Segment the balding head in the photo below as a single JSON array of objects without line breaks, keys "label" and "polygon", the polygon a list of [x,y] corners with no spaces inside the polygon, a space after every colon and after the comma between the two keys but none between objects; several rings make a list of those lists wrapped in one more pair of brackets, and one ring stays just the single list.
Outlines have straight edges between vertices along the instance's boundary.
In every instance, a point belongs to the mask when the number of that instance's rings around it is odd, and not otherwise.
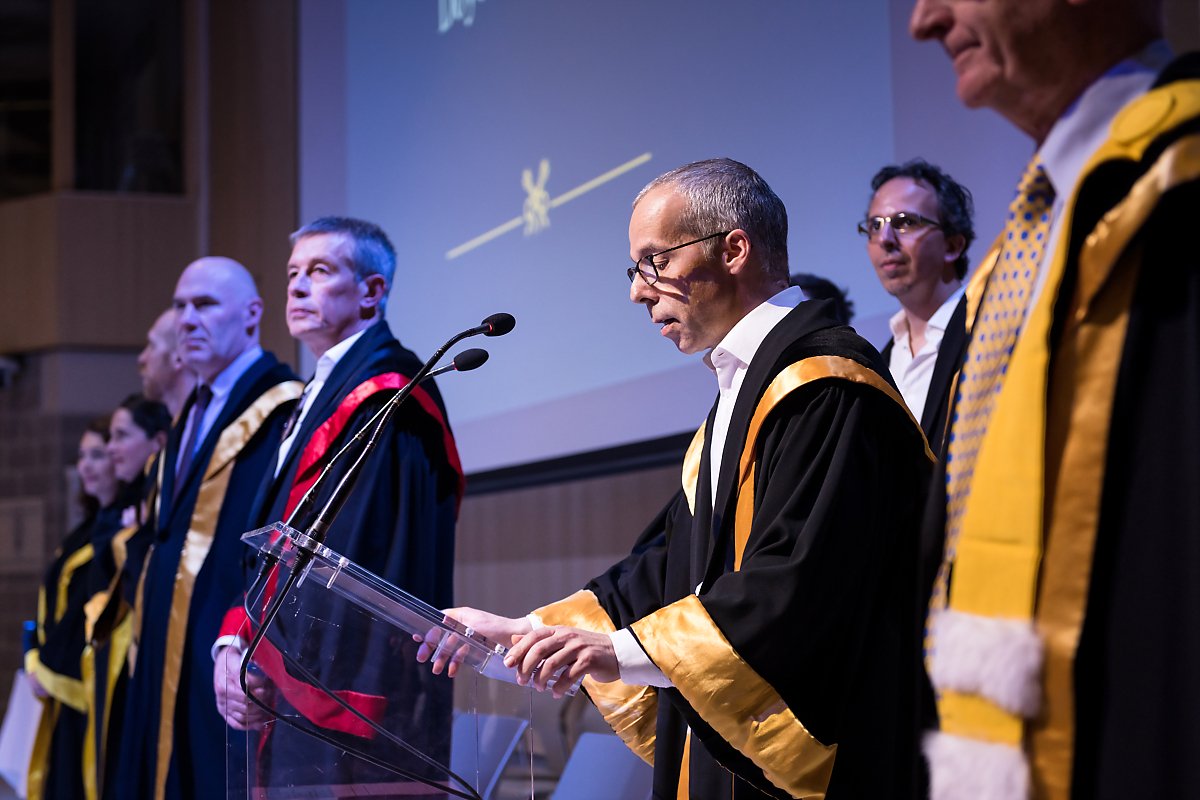
[{"label": "balding head", "polygon": [[173,304],[177,317],[178,348],[184,363],[198,374],[208,384],[242,353],[258,344],[260,323],[263,305],[253,278],[245,267],[234,260],[222,257],[206,257],[190,263],[182,273],[177,284]]}]

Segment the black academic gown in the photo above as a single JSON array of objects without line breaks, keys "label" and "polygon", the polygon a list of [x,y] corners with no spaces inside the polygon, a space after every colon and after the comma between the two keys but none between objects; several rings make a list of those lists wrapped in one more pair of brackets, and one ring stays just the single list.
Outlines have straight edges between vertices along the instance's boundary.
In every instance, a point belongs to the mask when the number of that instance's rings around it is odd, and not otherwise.
[{"label": "black academic gown", "polygon": [[[82,797],[84,776],[83,748],[87,723],[86,713],[80,702],[85,700],[81,659],[85,643],[84,624],[84,605],[90,596],[89,579],[96,541],[104,542],[119,526],[121,509],[114,504],[100,510],[83,522],[67,536],[44,575],[39,613],[37,651],[27,656],[27,665],[33,660],[35,673],[49,693],[43,704],[43,715],[32,758],[30,797]],[[40,788],[33,784],[40,774]]]},{"label": "black academic gown", "polygon": [[[1083,627],[1074,665],[1075,748],[1071,792],[1073,800],[1200,797],[1200,670],[1200,442],[1200,264],[1189,234],[1200,206],[1200,182],[1194,178],[1176,184],[1165,194],[1147,196],[1149,213],[1121,257],[1116,271],[1137,270],[1115,387],[1099,517]],[[1051,370],[1078,345],[1078,328],[1064,336],[1076,282],[1078,252],[1103,215],[1129,197],[1131,187],[1171,146],[1200,137],[1200,116],[1192,116],[1162,130],[1139,161],[1111,160],[1084,174],[1070,227],[1067,270],[1056,300]],[[943,549],[946,504],[943,466],[935,477],[922,535],[922,589],[927,599]],[[1159,86],[1200,78],[1200,53],[1178,58],[1156,81]],[[937,713],[927,686],[924,707],[929,726],[936,726]],[[1051,396],[1069,400],[1075,389],[1052,381]],[[1056,458],[1062,443],[1050,436],[1047,458]],[[1062,491],[1073,491],[1070,475]],[[1062,424],[1052,413],[1048,425]]]},{"label": "black academic gown", "polygon": [[[454,533],[463,480],[441,397],[431,380],[420,385],[437,412],[435,417],[412,396],[401,406],[362,469],[349,498],[329,530],[326,545],[394,585],[441,609],[452,605]],[[332,623],[289,638],[294,631],[283,618],[276,621],[275,641],[309,665],[319,664],[318,677],[332,689],[351,690],[386,698],[382,726],[442,763],[447,763],[453,686],[418,667],[412,641],[383,628],[339,636],[339,619],[353,612],[332,597],[324,612]],[[258,500],[257,524],[285,519],[290,494],[305,451],[352,391],[375,378],[386,374],[415,375],[422,363],[396,340],[385,322],[370,326],[335,366],[304,419],[278,477],[264,482]],[[276,724],[260,747],[258,773],[260,780],[323,785],[401,780],[394,775],[351,759],[337,760],[336,748]],[[385,389],[363,399],[328,445],[321,466],[394,394]],[[352,459],[343,459],[319,492],[313,509],[321,509]],[[440,772],[403,758],[403,766],[435,778]],[[297,715],[305,726],[304,714],[280,699],[282,713]],[[372,743],[347,735],[347,745],[373,747]],[[303,531],[314,515],[310,512],[293,523]],[[385,760],[396,752],[384,745]],[[344,736],[336,731],[322,730],[327,736]]]},{"label": "black academic gown", "polygon": [[[184,426],[180,423],[172,430],[164,456],[158,508],[150,523],[156,535],[142,569],[135,611],[140,618],[140,627],[135,622],[136,656],[128,687],[116,782],[116,797],[153,798],[160,751],[170,753],[165,796],[169,798],[222,798],[226,792],[226,725],[216,710],[210,649],[225,611],[244,587],[241,534],[250,528],[250,511],[261,476],[270,468],[291,403],[278,406],[237,453],[227,489],[219,506],[211,547],[198,570],[191,591],[176,592],[180,561],[201,487],[202,477],[224,429],[272,387],[294,379],[291,369],[266,352],[235,383],[219,416],[199,447],[179,493],[174,499],[174,470]],[[181,641],[168,641],[171,615],[187,607],[186,631]],[[164,679],[178,681],[174,713],[164,712],[162,701]],[[184,648],[178,676],[167,675],[167,650],[174,647]],[[170,741],[160,741],[164,716],[175,732]],[[192,393],[178,418],[185,421],[196,395]]]},{"label": "black academic gown", "polygon": [[[99,797],[112,797],[111,789],[106,792],[104,786],[105,779],[111,780],[115,769],[116,748],[107,746],[110,741],[115,741],[123,718],[124,686],[127,675],[124,668],[124,650],[114,654],[110,637],[112,632],[111,623],[122,613],[120,596],[113,598],[110,594],[120,583],[116,576],[125,567],[124,559],[117,559],[114,541],[120,535],[123,550],[129,538],[123,532],[122,522],[126,509],[139,507],[144,501],[148,483],[144,474],[139,474],[131,483],[122,485],[109,524],[95,527],[92,536],[93,556],[88,566],[87,587],[88,605],[106,609],[103,618],[94,621],[88,657],[92,674],[89,716],[89,731],[92,738],[96,764],[92,765]],[[113,708],[119,709],[116,715],[110,713]],[[118,663],[115,670],[109,668]]]},{"label": "black academic gown", "polygon": [[[759,438],[753,526],[740,570],[732,571],[735,477],[752,413],[767,385],[786,366],[811,356],[842,355],[891,382],[880,356],[849,328],[837,326],[809,302],[792,311],[765,339],[748,370],[733,412],[714,504],[710,498],[709,439],[705,440],[692,516],[684,492],[679,493],[645,531],[631,555],[588,585],[616,628],[625,627],[692,594],[703,580],[699,603],[737,654],[773,689],[821,744],[837,746],[828,798],[911,797],[916,750],[916,675],[918,668],[918,608],[906,595],[916,584],[916,514],[929,469],[923,438],[902,404],[875,388],[837,378],[818,380],[792,392],[768,415]],[[690,705],[676,688],[658,690],[654,747],[654,798],[675,798],[686,729],[693,731],[688,784],[692,798],[788,797],[736,746],[717,733],[709,723],[718,711]],[[722,670],[686,653],[681,655],[686,677]],[[653,659],[653,642],[640,642]]]},{"label": "black academic gown", "polygon": [[[966,323],[967,298],[964,292],[952,313],[939,348],[924,407],[920,414],[920,423],[933,453],[941,457],[947,417],[951,399],[950,395],[955,378],[960,371],[969,338]],[[881,352],[885,365],[889,364],[895,342],[893,338],[888,340]]]}]

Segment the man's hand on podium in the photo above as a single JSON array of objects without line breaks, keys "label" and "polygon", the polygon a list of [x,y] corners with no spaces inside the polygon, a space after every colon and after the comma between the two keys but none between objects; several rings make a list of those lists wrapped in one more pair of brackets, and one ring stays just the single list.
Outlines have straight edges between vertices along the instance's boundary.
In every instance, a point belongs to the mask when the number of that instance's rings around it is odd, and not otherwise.
[{"label": "man's hand on podium", "polygon": [[[238,730],[257,730],[271,719],[271,715],[250,700],[242,690],[239,677],[242,655],[238,647],[226,646],[216,650],[214,667],[214,687],[218,711],[231,727]],[[270,691],[269,681],[263,675],[253,670],[247,670],[247,686],[255,697],[265,702]]]},{"label": "man's hand on podium", "polygon": [[[550,688],[555,698],[562,698],[571,686],[587,675],[604,684],[619,679],[620,671],[616,653],[609,635],[565,626],[542,627],[513,639],[513,645],[504,658],[505,665],[516,670],[519,684],[530,685],[541,693]],[[552,678],[556,678],[554,686],[547,686]]]},{"label": "man's hand on podium", "polygon": [[[494,642],[506,645],[532,630],[532,624],[525,618],[507,618],[469,607],[459,607],[444,610],[445,615]],[[469,651],[465,644],[455,648],[453,641],[439,651],[443,630],[434,627],[424,635],[414,634],[413,640],[421,643],[416,659],[423,663],[432,660],[432,672],[440,675],[444,670],[450,678],[457,674],[458,668]]]}]

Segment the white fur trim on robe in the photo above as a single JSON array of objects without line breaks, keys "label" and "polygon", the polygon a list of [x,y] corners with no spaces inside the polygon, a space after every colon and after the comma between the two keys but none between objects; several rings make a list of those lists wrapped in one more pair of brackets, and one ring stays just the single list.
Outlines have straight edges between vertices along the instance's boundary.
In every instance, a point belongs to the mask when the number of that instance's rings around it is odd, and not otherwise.
[{"label": "white fur trim on robe", "polygon": [[930,800],[1028,800],[1030,791],[1029,769],[1023,751],[1010,745],[989,743],[938,732],[929,732],[924,736],[923,747],[930,769]]},{"label": "white fur trim on robe", "polygon": [[1010,713],[1026,718],[1034,717],[1040,708],[1043,643],[1030,621],[991,618],[946,609],[937,613],[932,620],[934,649],[930,661],[930,677],[935,687],[984,697]]}]

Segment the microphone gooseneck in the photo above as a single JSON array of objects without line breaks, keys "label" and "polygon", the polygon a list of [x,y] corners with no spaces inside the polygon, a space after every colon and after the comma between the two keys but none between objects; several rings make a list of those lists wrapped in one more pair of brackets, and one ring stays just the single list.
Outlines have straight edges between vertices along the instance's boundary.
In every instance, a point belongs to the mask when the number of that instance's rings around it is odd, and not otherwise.
[{"label": "microphone gooseneck", "polygon": [[[461,332],[450,338],[423,364],[421,368],[354,436],[329,462],[289,517],[288,524],[297,518],[302,507],[311,503],[317,489],[329,473],[334,463],[370,430],[370,437],[356,459],[346,471],[306,533],[318,543],[323,542],[330,526],[346,501],[363,464],[377,444],[380,435],[398,406],[409,396],[415,387],[429,376],[434,367],[451,347],[463,339],[476,335],[497,336],[507,334],[515,325],[515,319],[511,314],[499,313],[488,317],[478,326]],[[488,356],[483,350],[483,357],[471,356],[460,366],[456,358],[455,368],[464,371],[481,366]],[[471,351],[464,351],[461,358]]]}]

